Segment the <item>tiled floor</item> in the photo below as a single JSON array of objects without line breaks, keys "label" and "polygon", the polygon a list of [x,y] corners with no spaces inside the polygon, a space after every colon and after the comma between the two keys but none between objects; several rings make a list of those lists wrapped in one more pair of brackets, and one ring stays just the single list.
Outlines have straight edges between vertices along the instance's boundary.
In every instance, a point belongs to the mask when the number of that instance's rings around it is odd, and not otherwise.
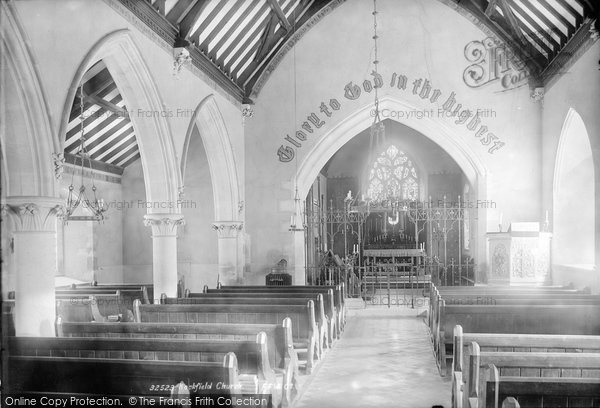
[{"label": "tiled floor", "polygon": [[451,391],[449,379],[440,378],[433,355],[426,327],[422,317],[417,316],[423,309],[418,310],[395,306],[390,308],[370,305],[365,310],[353,310],[342,337],[321,363],[303,386],[295,408],[341,407],[345,408],[360,407],[429,408],[435,405],[450,407]]}]

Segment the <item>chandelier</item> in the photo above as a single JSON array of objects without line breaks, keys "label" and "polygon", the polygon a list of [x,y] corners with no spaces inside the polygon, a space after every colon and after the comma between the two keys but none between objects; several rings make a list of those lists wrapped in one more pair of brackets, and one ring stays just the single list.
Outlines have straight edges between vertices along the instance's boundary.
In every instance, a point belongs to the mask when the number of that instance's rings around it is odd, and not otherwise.
[{"label": "chandelier", "polygon": [[[94,177],[92,167],[92,160],[85,144],[84,121],[84,110],[83,83],[80,87],[79,99],[80,109],[80,147],[77,155],[80,160],[80,185],[77,191],[74,185],[74,181],[77,171],[73,172],[68,194],[65,213],[63,220],[66,224],[69,221],[102,221],[107,208],[103,200],[97,198],[97,188],[94,182]],[[87,160],[91,181],[91,193],[87,191],[85,183],[85,166]],[[81,206],[89,212],[89,215],[74,215],[76,210]]]},{"label": "chandelier", "polygon": [[[374,88],[374,119],[370,129],[371,150],[383,141],[385,137],[385,127],[381,119],[379,107],[379,103],[378,92],[379,86],[375,85]],[[373,74],[375,78],[379,77],[378,68],[379,63],[378,56],[378,49],[377,18],[377,13],[378,15],[376,0],[373,0],[373,37],[374,44],[373,53],[374,57],[373,64],[374,65]]]}]

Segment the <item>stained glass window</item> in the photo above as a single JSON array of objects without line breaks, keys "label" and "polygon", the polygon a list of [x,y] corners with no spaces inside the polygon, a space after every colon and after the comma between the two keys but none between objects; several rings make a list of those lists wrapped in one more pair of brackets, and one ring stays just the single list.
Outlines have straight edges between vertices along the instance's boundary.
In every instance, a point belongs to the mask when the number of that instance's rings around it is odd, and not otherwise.
[{"label": "stained glass window", "polygon": [[419,196],[419,178],[415,167],[412,161],[404,152],[391,144],[386,150],[379,154],[371,166],[368,177],[369,184],[367,194],[370,199],[376,201],[380,201],[390,199],[413,200],[417,200]]}]

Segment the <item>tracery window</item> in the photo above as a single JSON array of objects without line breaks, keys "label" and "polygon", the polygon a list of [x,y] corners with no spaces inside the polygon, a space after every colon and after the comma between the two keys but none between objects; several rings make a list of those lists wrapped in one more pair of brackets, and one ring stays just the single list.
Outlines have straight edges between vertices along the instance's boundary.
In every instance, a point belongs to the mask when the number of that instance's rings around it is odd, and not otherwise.
[{"label": "tracery window", "polygon": [[400,150],[395,145],[391,145],[379,154],[371,165],[368,175],[368,185],[367,194],[370,199],[374,201],[381,201],[390,199],[413,200],[417,200],[419,196],[419,177],[413,162],[404,151]]}]

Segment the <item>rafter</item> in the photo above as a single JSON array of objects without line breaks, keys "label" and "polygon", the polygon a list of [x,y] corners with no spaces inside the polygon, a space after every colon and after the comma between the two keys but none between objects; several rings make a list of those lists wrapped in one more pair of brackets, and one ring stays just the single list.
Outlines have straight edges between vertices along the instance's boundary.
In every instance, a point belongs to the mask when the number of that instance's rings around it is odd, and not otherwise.
[{"label": "rafter", "polygon": [[567,28],[568,33],[568,37],[570,37],[573,32],[575,31],[575,27],[561,14],[551,5],[545,0],[536,0],[544,8],[558,20]]},{"label": "rafter", "polygon": [[127,110],[118,106],[115,104],[100,97],[96,95],[84,95],[84,101],[89,101],[109,111],[126,118],[129,115]]},{"label": "rafter", "polygon": [[[211,33],[207,36],[199,46],[203,51],[208,52],[208,47],[215,37],[219,34],[225,24],[223,23],[214,28]],[[236,3],[232,6],[221,20],[223,22],[227,22],[231,19],[246,0],[236,0]],[[213,53],[213,57],[215,57]]]},{"label": "rafter", "polygon": [[521,0],[527,7],[536,17],[539,20],[548,27],[549,27],[554,34],[560,37],[560,46],[564,45],[567,42],[568,38],[566,34],[555,26],[555,24],[548,19],[545,14],[541,12],[536,6],[531,3],[531,0]]},{"label": "rafter", "polygon": [[526,64],[532,73],[539,72],[542,67],[539,59],[544,57],[538,52],[530,47],[525,47],[517,41],[515,39],[507,22],[501,18],[492,19],[485,16],[481,3],[474,0],[469,0],[458,3],[459,6],[466,10],[490,28],[506,45],[510,47],[514,54]]},{"label": "rafter", "polygon": [[167,20],[172,24],[176,26],[180,23],[181,19],[186,15],[190,7],[194,5],[198,0],[178,0],[176,3],[166,15]]},{"label": "rafter", "polygon": [[194,5],[185,15],[179,24],[179,37],[182,38],[187,39],[190,34],[191,29],[193,28],[196,22],[203,10],[210,0],[198,0]]},{"label": "rafter", "polygon": [[556,2],[570,14],[571,14],[573,18],[575,18],[576,23],[577,27],[583,20],[583,16],[572,7],[569,3],[564,0],[555,0]]},{"label": "rafter", "polygon": [[512,10],[505,0],[499,0],[499,6],[502,11],[505,18],[508,22],[511,29],[513,33],[523,45],[527,43],[525,37],[522,32],[517,19]]},{"label": "rafter", "polygon": [[489,17],[494,13],[498,0],[489,0],[488,6],[486,8],[484,14],[488,17]]},{"label": "rafter", "polygon": [[269,5],[280,21],[282,26],[283,26],[286,31],[290,31],[291,27],[290,23],[287,19],[277,0],[267,0],[267,1]]},{"label": "rafter", "polygon": [[530,16],[527,10],[525,10],[513,0],[508,0],[510,4],[520,15],[535,31],[531,30],[524,25],[523,28],[528,34],[533,41],[534,41],[547,52],[549,60],[556,52],[560,51],[560,44],[555,41],[551,35]]}]

